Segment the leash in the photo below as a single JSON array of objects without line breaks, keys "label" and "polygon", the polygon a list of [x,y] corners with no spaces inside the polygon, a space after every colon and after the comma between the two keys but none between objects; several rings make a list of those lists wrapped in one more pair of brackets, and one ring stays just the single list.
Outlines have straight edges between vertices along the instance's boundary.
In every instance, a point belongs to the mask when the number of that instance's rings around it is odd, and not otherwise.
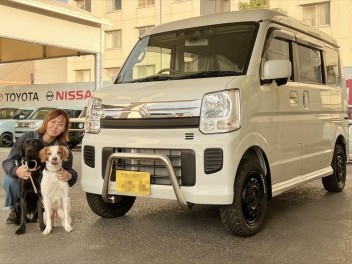
[{"label": "leash", "polygon": [[37,194],[37,189],[34,183],[31,173],[32,172],[37,170],[37,164],[36,160],[32,160],[28,162],[26,161],[22,161],[22,164],[25,165],[26,168],[28,173],[29,173],[29,177],[30,179],[35,193]]}]

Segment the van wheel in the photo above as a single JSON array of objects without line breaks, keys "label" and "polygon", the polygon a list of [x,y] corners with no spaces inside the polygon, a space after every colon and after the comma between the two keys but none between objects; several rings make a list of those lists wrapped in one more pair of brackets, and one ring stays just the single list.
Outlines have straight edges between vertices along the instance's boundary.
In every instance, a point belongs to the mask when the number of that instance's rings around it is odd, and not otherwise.
[{"label": "van wheel", "polygon": [[3,133],[0,137],[0,147],[11,147],[13,144],[13,138],[11,133]]},{"label": "van wheel", "polygon": [[136,197],[130,196],[118,196],[118,199],[119,198],[117,203],[105,203],[101,195],[94,194],[90,193],[86,193],[86,198],[89,206],[92,211],[99,216],[100,216],[104,218],[113,218],[120,217],[124,215],[130,210],[133,205],[135,201]]},{"label": "van wheel", "polygon": [[266,181],[263,169],[257,161],[244,160],[241,162],[236,175],[234,186],[234,196],[233,203],[230,205],[220,207],[220,213],[221,219],[226,229],[232,234],[237,236],[246,237],[256,234],[263,226],[265,218],[267,206],[267,198]]},{"label": "van wheel", "polygon": [[340,192],[344,189],[346,180],[346,162],[345,153],[343,147],[340,145],[336,145],[334,151],[333,159],[331,165],[333,169],[333,174],[329,176],[325,177],[322,178],[322,182],[325,189],[330,192]]}]

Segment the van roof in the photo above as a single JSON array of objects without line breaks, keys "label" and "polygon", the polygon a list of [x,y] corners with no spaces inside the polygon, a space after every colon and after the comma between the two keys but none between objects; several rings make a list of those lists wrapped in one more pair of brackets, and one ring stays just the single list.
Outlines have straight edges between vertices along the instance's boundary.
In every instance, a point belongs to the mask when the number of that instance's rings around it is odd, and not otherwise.
[{"label": "van roof", "polygon": [[335,39],[331,36],[325,33],[294,18],[273,10],[265,9],[258,9],[254,10],[247,10],[228,12],[209,15],[196,17],[170,22],[155,26],[147,31],[144,35],[150,35],[177,30],[184,28],[200,27],[205,26],[239,22],[252,22],[271,21],[295,29],[304,33],[315,37],[323,41],[328,42],[337,46],[338,45]]}]

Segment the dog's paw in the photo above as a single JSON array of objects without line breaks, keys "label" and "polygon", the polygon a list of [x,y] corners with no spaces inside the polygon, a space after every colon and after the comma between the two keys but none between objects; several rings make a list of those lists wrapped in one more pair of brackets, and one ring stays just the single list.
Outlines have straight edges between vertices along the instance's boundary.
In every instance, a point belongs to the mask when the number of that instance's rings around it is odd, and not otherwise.
[{"label": "dog's paw", "polygon": [[46,225],[43,223],[44,224],[39,224],[39,228],[42,233],[46,228]]},{"label": "dog's paw", "polygon": [[43,232],[44,235],[47,235],[51,233],[52,229],[51,227],[47,226]]},{"label": "dog's paw", "polygon": [[25,228],[21,228],[21,227],[17,229],[15,233],[16,235],[20,235],[25,233]]},{"label": "dog's paw", "polygon": [[74,229],[69,225],[66,225],[65,227],[64,225],[64,229],[66,232],[70,232]]}]

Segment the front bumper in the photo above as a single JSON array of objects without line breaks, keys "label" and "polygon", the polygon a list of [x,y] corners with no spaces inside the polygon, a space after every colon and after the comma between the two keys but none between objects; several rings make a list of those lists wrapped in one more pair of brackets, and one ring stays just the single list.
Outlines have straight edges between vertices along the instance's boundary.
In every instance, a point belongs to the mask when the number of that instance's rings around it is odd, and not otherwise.
[{"label": "front bumper", "polygon": [[[236,136],[237,132],[224,134],[206,135],[200,133],[198,129],[178,129],[146,130],[120,130],[106,129],[97,134],[86,134],[83,139],[82,146],[82,171],[81,184],[84,192],[99,194],[104,194],[106,200],[111,196],[120,194],[116,192],[116,185],[113,172],[116,168],[111,167],[115,160],[128,158],[136,161],[125,168],[127,170],[138,167],[136,160],[140,158],[141,153],[149,159],[161,160],[165,158],[162,153],[167,149],[170,153],[163,162],[165,169],[170,160],[172,171],[166,168],[167,175],[162,174],[170,179],[169,183],[161,182],[151,183],[151,192],[149,197],[178,200],[181,206],[192,204],[231,204],[233,200],[233,185],[238,162],[236,158]],[[188,174],[191,170],[181,167],[189,167],[191,163],[181,165],[179,170],[173,160],[173,150],[191,150],[195,155],[193,163],[195,178],[193,184],[189,184],[191,180],[182,173]],[[208,149],[220,149],[223,155],[221,168],[208,171],[205,167],[206,154]],[[132,154],[121,152],[121,149],[130,149]],[[159,163],[155,163],[152,168],[158,170]],[[173,172],[175,173],[177,185],[175,183]],[[114,151],[107,152],[106,149],[114,149]],[[148,150],[154,150],[155,153],[149,153]],[[185,185],[183,177],[188,179]],[[122,164],[115,164],[118,168]],[[177,194],[179,188],[181,195]],[[189,137],[190,133],[194,136]]]}]

